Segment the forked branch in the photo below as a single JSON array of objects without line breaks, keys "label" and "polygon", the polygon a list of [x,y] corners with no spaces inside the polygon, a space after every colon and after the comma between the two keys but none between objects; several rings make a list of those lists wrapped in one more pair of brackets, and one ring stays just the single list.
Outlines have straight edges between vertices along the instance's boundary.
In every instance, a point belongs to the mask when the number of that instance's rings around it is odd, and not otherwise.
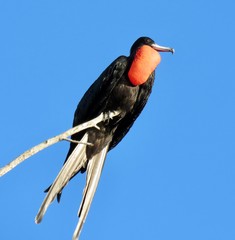
[{"label": "forked branch", "polygon": [[[107,114],[102,113],[97,117],[89,121],[72,128],[66,131],[39,144],[26,151],[18,157],[2,168],[0,170],[0,177],[4,175],[8,172],[27,159],[40,151],[54,144],[58,143],[58,142],[66,139],[67,137],[86,129],[93,127],[98,128],[97,124],[103,121],[105,121],[116,116],[120,113],[119,111],[115,111]],[[85,144],[91,144],[89,143],[82,143]]]}]

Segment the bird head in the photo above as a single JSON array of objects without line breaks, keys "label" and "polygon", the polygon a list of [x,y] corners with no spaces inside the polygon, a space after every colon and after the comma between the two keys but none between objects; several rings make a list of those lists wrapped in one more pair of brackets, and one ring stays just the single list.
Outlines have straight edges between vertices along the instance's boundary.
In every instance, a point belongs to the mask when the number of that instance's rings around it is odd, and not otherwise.
[{"label": "bird head", "polygon": [[141,47],[145,45],[152,47],[153,49],[159,52],[171,52],[172,54],[174,53],[174,49],[173,48],[161,46],[155,43],[151,38],[147,37],[141,37],[137,39],[132,46],[130,50],[130,55],[131,55],[135,54],[137,50]]},{"label": "bird head", "polygon": [[151,38],[145,37],[141,37],[135,41],[130,50],[130,57],[131,63],[130,68],[128,72],[128,76],[130,80],[131,83],[136,86],[136,85],[140,85],[144,83],[148,80],[150,76],[161,61],[161,57],[159,53],[160,52],[169,52],[174,53],[174,48],[164,47],[156,44]]}]

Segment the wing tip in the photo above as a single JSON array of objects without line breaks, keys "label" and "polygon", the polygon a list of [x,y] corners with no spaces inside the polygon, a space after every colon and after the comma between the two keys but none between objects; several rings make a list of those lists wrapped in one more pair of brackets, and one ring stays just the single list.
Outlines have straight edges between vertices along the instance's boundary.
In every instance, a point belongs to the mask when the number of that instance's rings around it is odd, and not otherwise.
[{"label": "wing tip", "polygon": [[47,205],[44,201],[40,208],[34,220],[36,224],[39,224],[42,220],[49,205],[47,202]]},{"label": "wing tip", "polygon": [[35,224],[37,224],[41,223],[42,219],[42,217],[38,215],[37,215],[34,220],[35,222]]},{"label": "wing tip", "polygon": [[72,237],[72,240],[78,240],[82,229],[82,227],[85,221],[82,221],[79,217],[79,220],[75,230]]}]

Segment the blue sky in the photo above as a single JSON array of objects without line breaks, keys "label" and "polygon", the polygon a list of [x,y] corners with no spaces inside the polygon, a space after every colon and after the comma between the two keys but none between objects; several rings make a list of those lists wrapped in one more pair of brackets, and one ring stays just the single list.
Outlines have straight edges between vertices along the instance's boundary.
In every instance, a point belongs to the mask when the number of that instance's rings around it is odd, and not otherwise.
[{"label": "blue sky", "polygon": [[[235,111],[234,45],[235,39],[234,28],[235,22],[233,0],[218,1],[182,1],[131,0],[84,2],[86,1],[28,1],[0,1],[0,74],[1,138],[0,165],[4,165],[29,148],[48,138],[58,134],[71,126],[74,111],[78,102],[88,87],[111,62],[121,54],[128,55],[130,47],[137,38],[145,35],[154,39],[158,44],[174,47],[176,51],[175,55],[162,54],[162,61],[156,72],[156,80],[152,95],[144,111],[124,140],[108,156],[98,189],[80,239],[104,239],[215,240],[235,240]],[[0,179],[0,221],[1,225],[0,238],[5,240],[20,239],[70,239],[77,222],[77,213],[84,184],[84,175],[77,176],[65,189],[60,204],[53,202],[40,225],[34,224],[34,218],[44,197],[43,191],[53,180],[61,167],[68,148],[68,143],[60,143],[33,157]]]}]

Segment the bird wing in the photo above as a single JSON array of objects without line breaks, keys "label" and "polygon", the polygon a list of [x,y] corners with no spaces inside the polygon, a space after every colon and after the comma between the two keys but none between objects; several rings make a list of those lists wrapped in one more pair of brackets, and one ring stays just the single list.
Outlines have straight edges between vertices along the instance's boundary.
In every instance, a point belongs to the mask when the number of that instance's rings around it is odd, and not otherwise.
[{"label": "bird wing", "polygon": [[108,149],[108,145],[106,145],[106,147],[100,152],[94,156],[89,160],[87,168],[86,185],[83,192],[83,196],[80,207],[78,212],[79,220],[73,235],[73,240],[77,240],[80,234],[81,230],[86,218],[93,198],[100,178],[103,167]]},{"label": "bird wing", "polygon": [[[64,187],[68,182],[83,166],[86,161],[87,161],[86,156],[86,145],[84,144],[77,144],[77,145],[69,157],[59,173],[53,183],[50,187],[46,196],[41,206],[35,219],[35,223],[40,223],[47,209],[56,196],[56,195],[60,193]],[[81,141],[82,142],[86,143],[88,139],[88,135],[89,134],[85,133]]]},{"label": "bird wing", "polygon": [[110,150],[116,146],[123,138],[128,132],[137,118],[139,116],[147,102],[152,90],[152,88],[154,81],[155,76],[155,72],[153,72],[146,83],[139,86],[139,91],[137,99],[135,104],[131,112],[128,113],[119,124],[116,130],[115,131],[112,142],[111,141],[110,146],[109,150]]},{"label": "bird wing", "polygon": [[[102,73],[99,77],[89,88],[84,95],[80,101],[74,114],[73,126],[76,126],[80,124],[90,120],[98,116],[102,112],[103,112],[106,107],[107,101],[112,91],[119,81],[127,68],[128,60],[127,56],[120,56],[109,65]],[[76,140],[80,140],[84,133],[85,132],[80,132],[73,135],[72,139]],[[73,143],[70,143],[70,147],[65,162],[73,150],[77,145]]]},{"label": "bird wing", "polygon": [[[98,116],[105,109],[107,101],[111,92],[121,78],[126,69],[128,58],[124,56],[120,56],[109,65],[103,72],[100,76],[91,86],[84,95],[78,105],[74,115],[74,119],[73,126],[76,126]],[[87,161],[86,156],[86,145],[71,143],[64,165],[52,185],[48,188],[48,192],[43,202],[35,219],[35,222],[38,223],[41,221],[49,205],[59,193],[60,196],[61,191],[71,178],[84,167],[84,163]],[[79,140],[83,142],[87,142],[88,135],[83,131],[79,133],[72,136],[72,140],[73,139]],[[84,197],[83,204],[87,205],[87,193]],[[85,219],[87,213],[83,216],[84,211],[81,210],[81,219],[84,218]],[[85,209],[89,209],[90,202],[87,207],[81,207],[81,209]],[[81,225],[81,220],[79,224]]]},{"label": "bird wing", "polygon": [[78,105],[74,115],[74,119],[73,126],[80,124],[89,120],[99,115],[105,108],[108,101],[110,94],[121,78],[126,69],[128,62],[128,58],[124,56],[120,56],[109,65],[102,73],[99,77],[90,87],[86,92],[81,100]]}]

